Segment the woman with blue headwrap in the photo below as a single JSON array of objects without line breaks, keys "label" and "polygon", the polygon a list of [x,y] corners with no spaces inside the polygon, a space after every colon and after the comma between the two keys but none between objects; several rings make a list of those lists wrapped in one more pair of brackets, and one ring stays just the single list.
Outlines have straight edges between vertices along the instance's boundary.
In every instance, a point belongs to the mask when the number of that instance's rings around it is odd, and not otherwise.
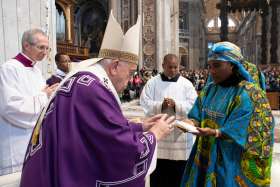
[{"label": "woman with blue headwrap", "polygon": [[251,65],[244,61],[240,48],[229,42],[219,42],[214,45],[210,51],[208,57],[208,63],[211,79],[212,81],[207,84],[200,94],[188,116],[199,132],[188,161],[182,181],[181,187],[195,186],[196,187],[208,187],[212,186],[227,187],[237,187],[269,186],[272,156],[274,122],[270,107],[262,84],[261,77],[253,77],[251,72],[248,71]]}]

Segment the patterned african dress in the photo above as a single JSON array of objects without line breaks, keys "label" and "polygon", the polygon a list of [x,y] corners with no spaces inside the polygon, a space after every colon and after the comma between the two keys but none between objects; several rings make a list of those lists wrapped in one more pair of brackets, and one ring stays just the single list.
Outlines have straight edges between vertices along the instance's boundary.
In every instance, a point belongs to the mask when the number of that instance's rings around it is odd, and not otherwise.
[{"label": "patterned african dress", "polygon": [[188,116],[192,119],[196,120],[203,128],[207,127],[220,130],[223,137],[217,138],[211,136],[197,137],[196,141],[194,145],[182,180],[181,187],[208,187],[212,186],[227,187],[237,187],[270,186],[270,175],[272,155],[274,121],[268,101],[263,90],[255,84],[246,81],[242,81],[236,86],[224,87],[211,83],[204,88]]}]

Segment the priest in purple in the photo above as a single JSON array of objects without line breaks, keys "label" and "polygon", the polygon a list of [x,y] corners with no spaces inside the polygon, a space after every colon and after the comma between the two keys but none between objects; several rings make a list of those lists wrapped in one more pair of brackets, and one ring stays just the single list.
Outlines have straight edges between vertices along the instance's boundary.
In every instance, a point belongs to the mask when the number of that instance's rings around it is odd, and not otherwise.
[{"label": "priest in purple", "polygon": [[16,172],[21,171],[25,153],[28,142],[40,112],[47,102],[48,98],[56,87],[47,87],[44,79],[40,70],[36,65],[37,62],[42,60],[46,55],[48,51],[48,39],[44,32],[39,29],[33,29],[25,31],[22,38],[22,52],[18,54],[13,58],[4,63],[0,67],[0,176]]},{"label": "priest in purple", "polygon": [[[111,14],[108,23],[99,55],[100,59],[91,59],[82,63],[78,70],[69,73],[61,83],[57,91],[40,117],[35,128],[27,150],[21,181],[21,187],[137,187],[144,187],[144,179],[148,172],[150,173],[156,159],[156,142],[171,132],[173,128],[174,117],[169,117],[160,114],[145,120],[143,124],[129,122],[123,115],[118,94],[124,90],[131,76],[137,68],[139,45],[139,41],[135,42],[135,38],[139,39],[140,21],[123,36],[121,28]],[[113,38],[112,33],[116,34]]]}]

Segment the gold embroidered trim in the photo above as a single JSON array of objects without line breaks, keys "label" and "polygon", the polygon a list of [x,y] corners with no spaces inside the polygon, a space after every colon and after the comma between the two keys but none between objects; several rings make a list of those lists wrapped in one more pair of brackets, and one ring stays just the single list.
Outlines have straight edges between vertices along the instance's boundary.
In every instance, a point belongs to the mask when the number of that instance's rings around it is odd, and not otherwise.
[{"label": "gold embroidered trim", "polygon": [[118,59],[122,61],[125,61],[131,63],[138,64],[138,56],[132,53],[116,50],[108,49],[107,49],[101,49],[99,53],[99,58],[105,58]]}]

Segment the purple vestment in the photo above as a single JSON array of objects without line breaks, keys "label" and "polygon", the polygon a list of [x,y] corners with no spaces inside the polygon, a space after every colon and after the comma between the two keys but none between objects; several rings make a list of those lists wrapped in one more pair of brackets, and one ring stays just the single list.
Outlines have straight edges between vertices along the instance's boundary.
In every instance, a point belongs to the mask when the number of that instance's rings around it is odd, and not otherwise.
[{"label": "purple vestment", "polygon": [[51,103],[46,113],[38,137],[35,129],[28,147],[22,173],[21,183],[20,187],[144,187],[144,178],[150,165],[155,148],[156,140],[152,133],[143,133],[141,125],[128,122],[123,115],[115,97],[97,77],[91,73],[87,72],[79,72],[66,81],[57,94]]}]

